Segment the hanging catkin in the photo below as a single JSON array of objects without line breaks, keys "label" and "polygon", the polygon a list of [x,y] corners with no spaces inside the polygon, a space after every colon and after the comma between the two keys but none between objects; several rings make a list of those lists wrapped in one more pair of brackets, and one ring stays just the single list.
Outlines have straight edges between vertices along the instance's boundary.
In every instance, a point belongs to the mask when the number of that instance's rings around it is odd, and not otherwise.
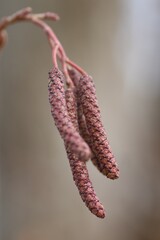
[{"label": "hanging catkin", "polygon": [[71,122],[69,117],[68,115],[65,97],[64,81],[64,77],[62,73],[59,69],[55,68],[53,68],[49,73],[49,78],[50,80],[48,86],[49,96],[49,100],[51,107],[51,112],[54,119],[56,125],[63,139],[65,144],[67,144],[72,151],[72,152],[76,153],[79,158],[87,160],[90,156],[90,150],[88,146],[85,141],[84,141]]},{"label": "hanging catkin", "polygon": [[[90,145],[90,139],[88,131],[86,125],[85,118],[83,113],[83,109],[79,98],[79,94],[78,87],[80,78],[80,74],[73,69],[71,69],[70,71],[69,69],[69,74],[74,84],[75,88],[74,92],[75,94],[77,105],[77,112],[78,122],[78,126],[80,134],[84,140],[85,140],[88,145]],[[92,154],[93,156],[93,153]]]},{"label": "hanging catkin", "polygon": [[85,116],[87,127],[92,142],[92,146],[91,148],[95,155],[97,160],[98,160],[98,169],[105,175],[109,178],[111,179],[115,179],[119,177],[119,169],[118,169],[116,161],[110,147],[109,143],[107,139],[106,133],[101,121],[100,111],[96,95],[95,87],[91,77],[87,76],[82,76],[79,82],[79,93],[80,101],[82,105],[83,109],[83,112]]},{"label": "hanging catkin", "polygon": [[[105,214],[103,206],[100,202],[94,190],[91,182],[89,178],[88,169],[87,171],[86,163],[79,160],[77,156],[72,152],[68,146],[67,144],[66,147],[66,151],[68,156],[71,169],[72,170],[73,178],[78,189],[80,195],[82,199],[85,203],[88,208],[92,213],[98,217],[103,218],[105,217]],[[66,98],[67,108],[70,119],[77,130],[78,130],[77,108],[77,104],[75,96],[73,89],[67,89],[66,92]]]},{"label": "hanging catkin", "polygon": [[[85,141],[86,141],[90,148],[92,152],[91,160],[92,162],[103,175],[108,176],[108,164],[106,167],[106,163],[100,163],[102,162],[98,160],[97,157],[94,152],[94,144],[90,135],[87,128],[85,117],[83,113],[83,109],[82,104],[80,100],[81,90],[80,92],[79,85],[80,75],[74,70],[69,70],[69,73],[71,78],[73,82],[76,87],[76,93],[78,109],[78,118],[79,130],[81,135]],[[114,165],[113,166],[114,168]]]},{"label": "hanging catkin", "polygon": [[[8,26],[21,21],[27,21],[41,28],[45,34],[51,47],[52,60],[54,68],[49,73],[49,82],[48,84],[49,100],[51,107],[51,112],[56,126],[64,142],[74,180],[83,201],[91,212],[98,217],[103,218],[105,217],[105,212],[103,206],[96,195],[90,180],[86,164],[90,158],[93,163],[99,170],[102,173],[111,179],[115,179],[119,177],[119,171],[114,156],[111,151],[104,128],[101,121],[100,112],[96,96],[95,89],[92,79],[87,74],[85,70],[84,70],[68,57],[63,46],[50,26],[44,20],[58,20],[59,16],[53,12],[37,13],[33,13],[31,7],[26,7],[9,16],[4,17],[0,21],[0,52],[7,43],[8,36],[6,31]],[[59,68],[60,64],[63,74]]]}]

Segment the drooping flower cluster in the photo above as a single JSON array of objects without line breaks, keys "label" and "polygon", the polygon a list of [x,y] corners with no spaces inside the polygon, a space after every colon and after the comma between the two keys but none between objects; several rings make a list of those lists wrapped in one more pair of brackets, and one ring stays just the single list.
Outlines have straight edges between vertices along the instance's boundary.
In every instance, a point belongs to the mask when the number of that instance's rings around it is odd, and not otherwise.
[{"label": "drooping flower cluster", "polygon": [[61,71],[57,68],[53,68],[49,73],[49,82],[48,86],[49,94],[49,101],[51,105],[51,111],[53,118],[62,138],[63,138],[65,147],[69,161],[75,183],[82,199],[91,212],[98,217],[103,218],[105,217],[105,211],[96,194],[91,183],[86,165],[86,161],[90,159],[98,169],[102,173],[110,179],[115,179],[119,177],[119,171],[114,157],[111,151],[104,128],[101,121],[100,112],[96,96],[95,87],[91,78],[87,75],[82,76],[73,69],[68,71],[70,77],[73,82],[73,86],[65,89],[65,78]]},{"label": "drooping flower cluster", "polygon": [[[9,16],[3,18],[0,22],[0,50],[4,47],[7,41],[7,35],[6,28],[10,25],[22,21],[27,21],[41,28],[46,35],[50,45],[52,53],[53,68],[49,73],[49,81],[48,86],[49,96],[49,100],[51,107],[51,112],[55,123],[63,140],[74,180],[82,199],[91,212],[98,217],[103,218],[105,217],[105,211],[96,194],[91,183],[86,165],[90,158],[92,162],[102,174],[111,179],[115,179],[119,177],[119,170],[115,159],[110,147],[105,130],[102,123],[94,84],[91,77],[80,67],[68,58],[62,45],[54,32],[44,20],[59,20],[59,16],[56,14],[51,12],[41,13],[33,13],[31,8],[27,7]],[[57,58],[62,65],[62,72],[59,68]]]}]

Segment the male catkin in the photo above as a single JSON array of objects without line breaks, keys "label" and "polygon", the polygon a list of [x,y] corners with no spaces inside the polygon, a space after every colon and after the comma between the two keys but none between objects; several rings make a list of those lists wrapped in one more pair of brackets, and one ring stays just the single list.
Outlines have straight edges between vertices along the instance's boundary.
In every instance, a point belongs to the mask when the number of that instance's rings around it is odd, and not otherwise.
[{"label": "male catkin", "polygon": [[49,100],[51,107],[51,111],[53,118],[62,138],[63,138],[65,144],[67,144],[72,151],[77,154],[80,159],[86,159],[90,158],[91,153],[89,148],[85,141],[82,138],[78,132],[73,125],[68,115],[65,97],[64,81],[64,77],[62,73],[59,69],[55,68],[53,68],[49,73],[49,78],[50,80],[48,86],[49,96]]},{"label": "male catkin", "polygon": [[[92,213],[98,217],[103,218],[105,217],[105,212],[103,206],[100,202],[94,190],[91,182],[89,178],[88,169],[87,171],[86,163],[79,160],[77,156],[73,153],[67,145],[66,146],[66,150],[68,157],[73,176],[73,178],[78,189],[80,195],[82,199],[85,203],[88,208]],[[66,92],[66,100],[68,113],[71,120],[76,129],[77,131],[78,129],[77,108],[77,104],[75,96],[73,89],[67,89]]]},{"label": "male catkin", "polygon": [[118,169],[116,161],[110,147],[105,130],[102,124],[100,113],[100,109],[99,108],[94,84],[92,79],[88,76],[82,76],[79,82],[79,93],[80,101],[82,105],[83,109],[83,112],[85,116],[87,127],[90,137],[92,141],[92,150],[94,153],[98,161],[98,167],[101,172],[109,178],[111,179],[115,179],[119,177],[119,169]]}]

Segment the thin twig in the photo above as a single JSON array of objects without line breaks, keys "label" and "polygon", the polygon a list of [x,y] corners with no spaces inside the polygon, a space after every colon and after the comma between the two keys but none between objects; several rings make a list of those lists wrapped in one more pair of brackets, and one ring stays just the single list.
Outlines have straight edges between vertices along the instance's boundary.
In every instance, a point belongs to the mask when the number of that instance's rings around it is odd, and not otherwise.
[{"label": "thin twig", "polygon": [[71,79],[68,73],[68,70],[69,66],[77,70],[80,74],[85,75],[86,73],[83,69],[73,62],[68,58],[62,45],[54,32],[48,24],[43,21],[46,20],[51,20],[55,21],[59,20],[59,16],[57,14],[50,12],[33,14],[32,12],[32,8],[28,7],[25,8],[7,17],[4,17],[0,22],[0,40],[1,44],[0,47],[1,49],[4,45],[4,41],[5,42],[3,38],[4,34],[2,34],[7,27],[12,24],[23,21],[29,21],[34,24],[40,27],[45,33],[49,42],[50,46],[52,50],[52,57],[53,63],[56,67],[58,66],[57,61],[58,57],[62,65],[63,72],[65,76],[67,86],[72,87],[73,87],[73,84]]}]

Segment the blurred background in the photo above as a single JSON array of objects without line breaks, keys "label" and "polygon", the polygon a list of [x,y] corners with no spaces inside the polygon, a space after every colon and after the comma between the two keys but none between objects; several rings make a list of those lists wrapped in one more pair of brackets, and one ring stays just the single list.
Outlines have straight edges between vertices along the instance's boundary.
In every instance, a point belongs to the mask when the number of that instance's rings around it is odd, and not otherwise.
[{"label": "blurred background", "polygon": [[57,34],[69,57],[86,70],[94,78],[103,121],[113,150],[118,162],[121,173],[120,178],[115,181],[108,180],[97,171],[92,164],[88,163],[90,177],[97,193],[105,207],[108,216],[103,220],[97,218],[89,212],[81,200],[74,184],[62,141],[51,117],[47,91],[48,73],[52,66],[51,53],[46,37],[41,30],[29,23],[20,23],[8,28],[9,41],[5,48],[0,52],[0,232],[2,240],[80,240],[84,239],[89,240],[113,240],[118,239],[129,240],[160,240],[160,145],[160,114],[159,110],[160,92],[160,2],[156,0],[107,0],[79,0],[48,0],[44,1],[6,0],[0,0],[0,17],[11,14],[21,8],[31,6],[35,12],[54,11],[60,15],[61,21],[50,24]]}]

